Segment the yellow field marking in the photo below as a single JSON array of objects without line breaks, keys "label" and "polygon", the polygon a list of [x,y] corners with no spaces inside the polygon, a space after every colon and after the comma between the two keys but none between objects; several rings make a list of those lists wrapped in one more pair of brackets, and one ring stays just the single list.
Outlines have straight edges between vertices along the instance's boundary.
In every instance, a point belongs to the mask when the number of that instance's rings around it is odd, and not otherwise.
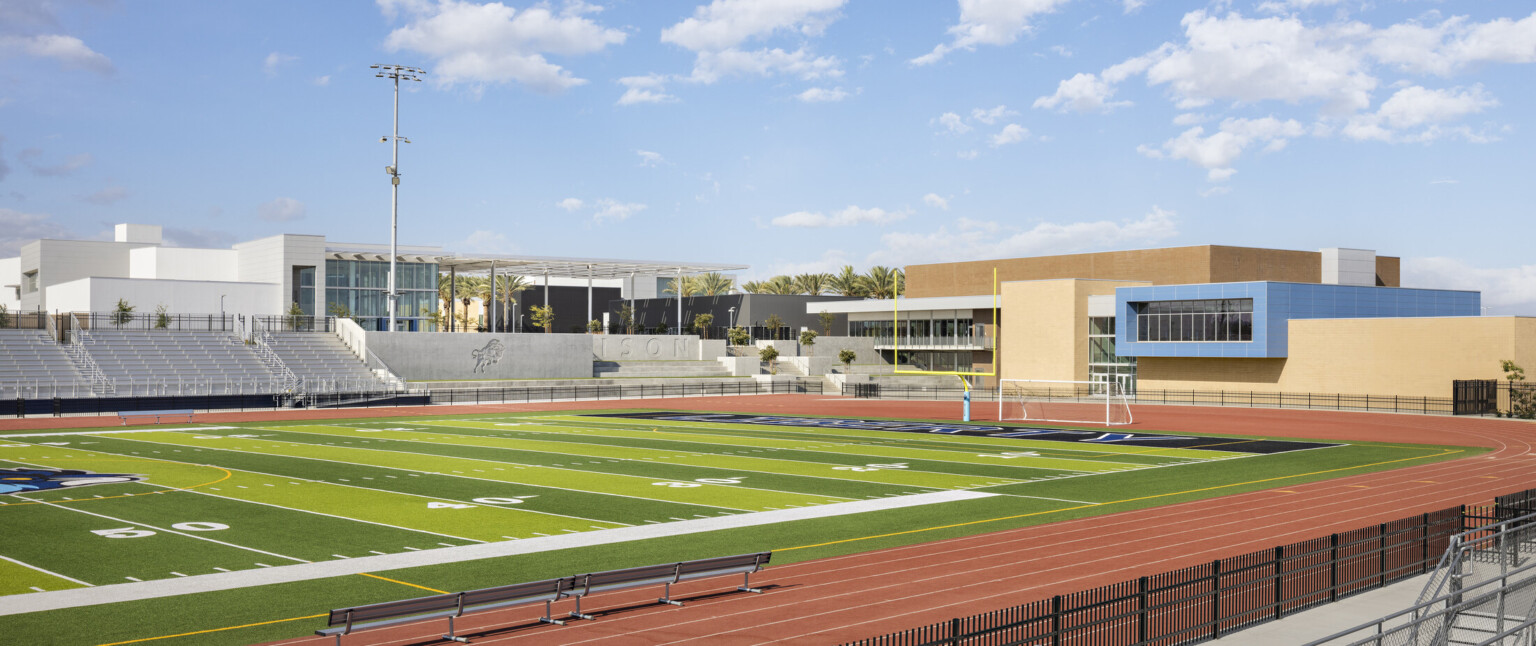
[{"label": "yellow field marking", "polygon": [[1361,485],[1346,485],[1346,487],[1353,488],[1370,488],[1369,486]]},{"label": "yellow field marking", "polygon": [[1293,494],[1298,492],[1296,492],[1292,490],[1275,490],[1276,492],[1283,493]]},{"label": "yellow field marking", "polygon": [[406,582],[388,578],[360,571],[359,575],[381,580],[406,586],[420,589],[440,594],[449,594],[448,592]]},{"label": "yellow field marking", "polygon": [[115,646],[174,638],[232,630],[294,621],[319,618],[328,616],[328,612],[313,615],[268,621],[211,629],[168,635],[101,644],[97,646]]},{"label": "yellow field marking", "polygon": [[1439,483],[1435,481],[1422,480],[1420,481],[1411,481],[1415,483],[1434,484],[1439,484]]},{"label": "yellow field marking", "polygon": [[1438,454],[1400,459],[1299,474],[1294,474],[1263,479],[1167,493],[1057,509],[916,529],[826,542],[785,548],[777,548],[773,551],[788,551],[911,534],[1052,514],[1089,508],[1195,493],[1268,482],[1357,469],[1401,462],[1418,460],[1465,452],[1461,450],[1445,450]]},{"label": "yellow field marking", "polygon": [[[13,507],[40,504],[57,504],[61,502],[86,502],[144,496],[161,493],[179,491],[186,491],[219,483],[232,477],[232,472],[224,468],[211,465],[190,465],[194,466],[203,466],[221,471],[225,474],[216,480],[180,488],[171,487],[156,491],[150,491],[141,493],[76,499],[65,499],[54,501],[37,501],[14,503],[8,503],[4,507]],[[183,463],[167,460],[160,460],[152,458],[137,458],[135,459],[108,459],[100,460],[105,462],[116,461],[132,462],[138,460],[152,460],[170,462],[186,465],[191,463]],[[33,500],[28,498],[18,498],[22,500]],[[42,491],[33,493],[46,493]]]},{"label": "yellow field marking", "polygon": [[1498,476],[1484,475],[1486,476],[1477,476],[1478,478],[1489,479],[1500,479],[1500,477]]}]

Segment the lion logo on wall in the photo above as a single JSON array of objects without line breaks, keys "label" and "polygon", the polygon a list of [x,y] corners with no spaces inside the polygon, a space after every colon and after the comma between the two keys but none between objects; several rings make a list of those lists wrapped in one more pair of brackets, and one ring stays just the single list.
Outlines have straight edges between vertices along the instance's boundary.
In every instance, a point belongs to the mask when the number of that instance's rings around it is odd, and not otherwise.
[{"label": "lion logo on wall", "polygon": [[502,343],[499,339],[491,339],[485,346],[477,350],[472,350],[471,355],[476,361],[473,372],[482,373],[488,368],[497,364],[503,358],[504,347]]}]

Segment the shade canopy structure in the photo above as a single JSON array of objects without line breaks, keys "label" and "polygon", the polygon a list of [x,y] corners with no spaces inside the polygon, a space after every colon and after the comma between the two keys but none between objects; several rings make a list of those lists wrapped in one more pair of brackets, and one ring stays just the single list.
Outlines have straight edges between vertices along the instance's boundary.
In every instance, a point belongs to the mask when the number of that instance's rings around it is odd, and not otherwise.
[{"label": "shade canopy structure", "polygon": [[[637,276],[682,276],[748,269],[748,265],[725,263],[527,256],[523,255],[497,255],[444,253],[440,249],[433,253],[426,248],[400,252],[396,257],[400,262],[437,263],[440,273],[445,271],[451,275],[470,274],[544,276],[545,301],[548,302],[549,278],[588,279],[588,320],[592,320],[591,292],[593,280],[632,279]],[[391,258],[387,252],[365,249],[327,249],[327,257],[332,259],[387,261]],[[682,301],[678,297],[678,316],[681,329]],[[494,307],[490,330],[496,330]],[[633,298],[633,283],[628,292]]]}]

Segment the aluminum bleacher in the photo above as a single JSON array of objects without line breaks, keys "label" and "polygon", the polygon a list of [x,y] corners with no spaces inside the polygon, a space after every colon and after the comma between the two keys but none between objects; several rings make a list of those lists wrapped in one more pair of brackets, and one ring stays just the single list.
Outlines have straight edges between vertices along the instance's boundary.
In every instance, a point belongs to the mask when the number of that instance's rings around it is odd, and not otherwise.
[{"label": "aluminum bleacher", "polygon": [[268,333],[262,340],[303,385],[303,390],[312,393],[343,392],[375,392],[393,388],[373,372],[332,332],[297,332],[279,331]]},{"label": "aluminum bleacher", "polygon": [[229,332],[169,330],[121,330],[97,328],[84,333],[82,340],[84,348],[115,387],[112,393],[117,396],[182,395],[211,395],[277,392],[280,385],[278,378],[245,343]]},{"label": "aluminum bleacher", "polygon": [[35,399],[58,397],[92,397],[92,384],[80,374],[65,351],[44,332],[37,330],[8,330],[0,330],[0,400],[9,400],[18,398]]}]

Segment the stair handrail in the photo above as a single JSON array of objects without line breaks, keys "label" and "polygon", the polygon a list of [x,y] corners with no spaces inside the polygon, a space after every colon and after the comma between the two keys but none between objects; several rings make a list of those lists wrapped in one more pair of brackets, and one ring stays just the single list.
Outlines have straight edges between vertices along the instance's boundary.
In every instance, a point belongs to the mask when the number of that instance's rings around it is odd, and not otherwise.
[{"label": "stair handrail", "polygon": [[280,381],[280,390],[285,393],[292,394],[301,394],[303,382],[286,364],[268,344],[272,337],[265,324],[258,319],[253,318],[253,346],[258,356],[266,366],[274,372]]},{"label": "stair handrail", "polygon": [[404,380],[399,377],[383,360],[375,355],[371,350],[364,348],[368,367],[372,370],[375,363],[380,367],[374,370],[381,369],[385,374],[384,381],[395,389],[396,392],[404,392],[406,389]]},{"label": "stair handrail", "polygon": [[79,371],[92,382],[92,392],[98,395],[102,395],[116,392],[116,384],[114,380],[106,376],[84,345],[87,338],[80,326],[79,320],[74,313],[70,313],[71,327],[68,342],[64,346],[64,350]]}]

